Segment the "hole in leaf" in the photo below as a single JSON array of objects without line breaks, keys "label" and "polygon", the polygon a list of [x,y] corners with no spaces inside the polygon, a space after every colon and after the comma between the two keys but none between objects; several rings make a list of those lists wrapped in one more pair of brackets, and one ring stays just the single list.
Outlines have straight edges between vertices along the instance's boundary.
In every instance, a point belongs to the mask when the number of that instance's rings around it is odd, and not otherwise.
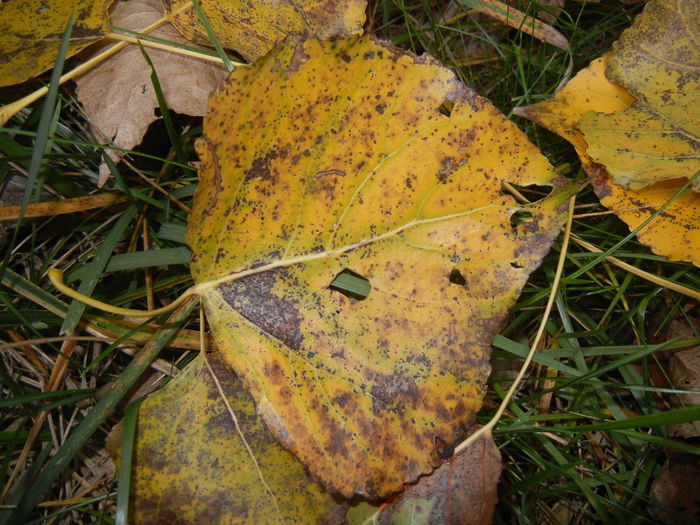
[{"label": "hole in leaf", "polygon": [[445,116],[450,117],[454,107],[454,103],[452,101],[446,100],[438,108],[439,112]]},{"label": "hole in leaf", "polygon": [[518,210],[511,215],[510,220],[511,227],[515,229],[518,226],[531,222],[533,218],[532,212],[522,210]]},{"label": "hole in leaf", "polygon": [[350,298],[358,300],[363,300],[368,296],[371,290],[371,286],[368,280],[360,275],[348,269],[343,269],[333,280],[328,287],[331,289],[337,291]]},{"label": "hole in leaf", "polygon": [[544,186],[532,184],[533,185],[522,186],[504,181],[501,186],[501,194],[510,196],[520,203],[529,203],[538,201],[547,197],[552,193],[553,187],[545,184]]},{"label": "hole in leaf", "polygon": [[460,271],[455,268],[451,272],[449,276],[449,282],[460,286],[465,286],[466,284],[466,280],[463,276]]},{"label": "hole in leaf", "polygon": [[512,262],[510,263],[511,267],[512,267],[516,269],[521,269],[524,267],[516,262]]}]

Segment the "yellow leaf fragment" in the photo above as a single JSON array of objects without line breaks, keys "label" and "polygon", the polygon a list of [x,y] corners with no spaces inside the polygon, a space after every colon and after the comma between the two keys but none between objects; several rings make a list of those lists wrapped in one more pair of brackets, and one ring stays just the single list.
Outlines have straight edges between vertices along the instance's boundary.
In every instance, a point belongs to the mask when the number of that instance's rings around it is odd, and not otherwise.
[{"label": "yellow leaf fragment", "polygon": [[[501,188],[505,181],[518,185],[556,185],[553,169],[522,132],[429,56],[418,57],[365,37],[346,40],[287,42],[255,64],[238,69],[212,97],[198,149],[201,159],[200,180],[186,237],[193,252],[191,271],[200,288],[216,343],[255,398],[258,410],[274,434],[325,484],[344,495],[385,496],[432,470],[471,423],[485,393],[491,338],[531,272],[538,265],[562,225],[566,196],[559,193],[523,208]],[[352,299],[328,286],[345,269],[369,280],[370,292],[365,300]],[[524,224],[510,224],[515,212],[525,212]]]},{"label": "yellow leaf fragment", "polygon": [[74,20],[68,56],[72,56],[87,45],[101,38],[108,30],[106,26],[108,14],[107,10],[113,0],[76,0],[68,2],[63,0],[8,0],[0,3],[0,86],[18,84],[53,67],[57,56],[61,40],[71,14]]},{"label": "yellow leaf fragment", "polygon": [[[302,465],[271,436],[255,412],[253,401],[242,388],[240,382],[215,355],[208,355],[206,363],[200,355],[165,387],[147,398],[140,408],[132,481],[131,503],[133,523],[232,524],[257,524],[278,523],[303,524],[340,523],[345,509],[308,477]],[[237,431],[233,416],[237,420],[241,435]]]},{"label": "yellow leaf fragment", "polygon": [[[324,38],[349,36],[361,33],[365,18],[366,0],[304,0],[300,1],[280,0],[257,0],[253,2],[242,0],[200,0],[201,8],[219,42],[226,48],[233,49],[250,61],[262,57],[287,35]],[[173,25],[188,39],[211,43],[207,33],[200,22],[196,11],[193,7],[175,15],[171,14],[187,4],[191,4],[191,0],[161,0]]]},{"label": "yellow leaf fragment", "polygon": [[[579,72],[566,86],[552,97],[535,105],[518,108],[513,112],[529,119],[569,140],[575,147],[584,167],[589,174],[596,193],[604,206],[614,211],[631,229],[635,229],[666,203],[683,185],[685,181],[681,179],[660,182],[639,190],[626,189],[612,182],[611,176],[588,156],[587,141],[577,126],[582,116],[594,111],[600,114],[618,114],[626,109],[634,101],[623,88],[610,82],[605,75],[609,55],[604,55]],[[640,241],[650,246],[653,251],[672,260],[685,260],[700,266],[700,195],[689,188],[672,203],[637,235]]]},{"label": "yellow leaf fragment", "polygon": [[608,81],[604,75],[611,55],[608,53],[593,61],[587,68],[582,70],[559,91],[553,96],[537,104],[514,108],[513,113],[533,121],[568,140],[575,148],[582,162],[587,169],[591,169],[595,164],[587,153],[588,145],[582,132],[577,126],[583,115],[595,108],[596,112],[606,114],[622,111],[632,105],[634,98],[625,89]]},{"label": "yellow leaf fragment", "polygon": [[[669,179],[690,178],[700,169],[700,106],[698,99],[700,88],[700,3],[696,0],[652,0],[614,46],[607,73],[609,79],[627,89],[636,99],[633,105],[624,111],[606,115],[591,113],[583,116],[579,126],[584,133],[589,146],[588,153],[595,161],[604,165],[615,183],[634,190],[638,190],[656,182]],[[695,191],[700,191],[700,179],[693,183]]]}]

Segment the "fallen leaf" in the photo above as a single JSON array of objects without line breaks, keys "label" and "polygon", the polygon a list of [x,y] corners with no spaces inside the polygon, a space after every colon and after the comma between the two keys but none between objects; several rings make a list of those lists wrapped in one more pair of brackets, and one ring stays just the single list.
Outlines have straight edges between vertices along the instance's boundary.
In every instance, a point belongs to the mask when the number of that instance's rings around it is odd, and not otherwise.
[{"label": "fallen leaf", "polygon": [[77,0],[68,2],[61,0],[6,0],[0,3],[0,86],[18,84],[53,67],[58,54],[61,39],[72,14],[74,22],[67,56],[72,56],[86,46],[98,40],[109,31],[107,27],[108,9],[113,0]]},{"label": "fallen leaf", "polygon": [[[155,91],[150,78],[152,71],[137,46],[132,45],[122,50],[78,78],[76,93],[93,128],[98,139],[103,143],[111,143],[128,151],[140,143],[151,123],[157,120],[155,109],[159,107]],[[167,104],[175,112],[202,117],[206,112],[208,95],[228,74],[222,65],[157,49],[147,48],[147,52],[153,63]],[[118,2],[112,14],[111,25],[137,31],[162,18],[163,12],[158,0],[132,0],[127,2]],[[167,24],[151,32],[152,36],[178,43],[188,43],[171,25]],[[103,184],[111,171],[103,162],[100,167],[100,180]],[[109,156],[117,163],[125,153],[108,149]]]},{"label": "fallen leaf", "polygon": [[[674,386],[679,389],[691,391],[700,391],[700,346],[696,346],[673,354],[669,362],[669,379]],[[668,437],[679,438],[695,438],[700,436],[700,421],[691,422],[668,425],[667,430]],[[679,396],[683,406],[696,406],[700,405],[700,394],[687,394]]]},{"label": "fallen leaf", "polygon": [[[223,47],[235,50],[249,61],[254,61],[267,53],[288,34],[302,38],[314,36],[320,38],[351,36],[362,32],[365,16],[366,0],[258,0],[254,2],[239,0],[200,0],[201,9]],[[190,4],[192,0],[161,0],[171,22],[188,39],[209,43],[210,39],[200,20],[194,7],[173,15],[186,4]]]},{"label": "fallen leaf", "polygon": [[[696,391],[700,391],[700,347],[695,347],[674,354],[670,361],[670,368],[669,372],[671,381],[677,388],[687,390]],[[685,405],[700,405],[700,394],[686,394],[682,398]]]},{"label": "fallen leaf", "polygon": [[[191,268],[219,349],[256,399],[257,409],[274,434],[327,486],[348,497],[356,493],[373,498],[384,497],[435,468],[472,423],[484,395],[492,337],[532,271],[548,251],[564,220],[568,190],[522,207],[501,185],[559,185],[552,167],[519,130],[485,100],[461,84],[453,73],[428,56],[418,57],[365,36],[347,40],[288,42],[252,65],[237,69],[212,98],[198,147],[201,160],[200,179],[186,236],[193,253]],[[328,286],[345,270],[368,280],[370,291],[365,300],[352,299]]]},{"label": "fallen leaf", "polygon": [[461,453],[445,462],[431,474],[420,479],[388,502],[378,507],[365,503],[357,504],[348,511],[348,525],[355,525],[371,523],[378,525],[487,525],[491,523],[497,499],[497,486],[502,468],[500,455],[491,436],[484,436]]},{"label": "fallen leaf", "polygon": [[260,418],[255,413],[253,401],[235,377],[213,352],[205,358],[200,355],[162,389],[149,396],[140,407],[131,482],[131,522],[140,524],[155,523],[205,524],[227,523],[246,524],[287,523],[313,524],[342,522],[345,506],[338,503],[309,478],[302,465],[269,434]]},{"label": "fallen leaf", "polygon": [[696,525],[700,519],[700,485],[697,481],[700,477],[700,462],[695,454],[669,452],[669,456],[658,478],[653,482],[650,493],[651,501],[662,505],[649,505],[649,514],[660,522],[670,525]]},{"label": "fallen leaf", "polygon": [[[609,55],[605,54],[581,71],[562,89],[552,97],[532,106],[515,108],[514,113],[529,119],[569,140],[575,148],[602,204],[613,211],[634,230],[669,201],[683,185],[683,180],[664,181],[639,190],[628,190],[612,182],[610,175],[588,156],[586,139],[577,124],[585,114],[592,111],[602,114],[624,111],[634,99],[622,88],[610,82],[605,75]],[[686,260],[700,266],[700,194],[687,189],[637,234],[638,239],[649,246],[656,253],[667,257],[671,260]]]},{"label": "fallen leaf", "polygon": [[606,114],[622,111],[627,108],[634,102],[634,98],[623,88],[608,81],[604,74],[611,54],[608,53],[591,62],[589,66],[581,71],[553,96],[537,104],[514,108],[513,113],[531,120],[568,140],[575,148],[587,172],[597,171],[597,167],[587,152],[588,145],[578,125],[583,115],[591,111]]},{"label": "fallen leaf", "polygon": [[[639,190],[653,183],[671,179],[690,178],[700,170],[700,106],[697,101],[700,90],[700,3],[696,0],[651,0],[614,45],[607,72],[609,80],[627,89],[635,98],[635,102],[623,111],[607,114],[590,113],[583,116],[579,124],[589,146],[587,153],[597,162],[603,164],[615,183],[633,190]],[[700,191],[700,178],[693,183],[694,190]]]}]

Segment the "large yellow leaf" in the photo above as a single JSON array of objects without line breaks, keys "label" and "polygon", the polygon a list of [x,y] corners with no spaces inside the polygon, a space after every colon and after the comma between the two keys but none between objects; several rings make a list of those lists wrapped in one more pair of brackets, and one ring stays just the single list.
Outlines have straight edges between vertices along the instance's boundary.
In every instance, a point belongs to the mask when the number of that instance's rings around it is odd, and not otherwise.
[{"label": "large yellow leaf", "polygon": [[[501,188],[505,181],[518,185],[552,185],[555,175],[547,161],[516,127],[429,56],[419,57],[365,37],[347,40],[288,42],[253,65],[237,69],[212,97],[198,149],[201,159],[200,180],[186,237],[194,254],[190,267],[201,292],[216,342],[256,400],[258,410],[275,435],[324,483],[344,495],[384,496],[432,470],[473,420],[485,390],[491,338],[531,272],[540,262],[562,225],[566,196],[561,192],[524,208],[532,218],[519,226],[510,224],[512,216],[523,209]],[[328,287],[345,268],[369,280],[371,291],[366,299],[358,301]]]},{"label": "large yellow leaf", "polygon": [[[607,75],[611,81],[624,87],[636,98],[635,103],[625,111],[608,114],[590,114],[583,116],[580,124],[589,145],[588,153],[595,161],[604,165],[615,183],[636,191],[655,182],[671,179],[690,178],[700,169],[700,100],[700,3],[696,0],[652,0],[614,46]],[[700,178],[694,182],[694,189],[700,192]]]},{"label": "large yellow leaf", "polygon": [[[304,0],[300,1],[282,0],[200,0],[200,5],[218,40],[223,46],[234,50],[250,61],[263,56],[287,35],[295,35],[299,37],[315,36],[319,38],[350,36],[361,32],[365,18],[366,0]],[[210,40],[194,8],[187,9],[176,15],[171,15],[185,4],[191,4],[191,0],[161,0],[172,24],[188,38],[194,40],[198,39],[208,44]]]},{"label": "large yellow leaf", "polygon": [[71,14],[74,21],[68,54],[71,56],[87,45],[101,38],[107,31],[107,9],[113,0],[8,0],[0,3],[0,87],[20,83],[53,67],[57,56],[61,39]]},{"label": "large yellow leaf", "polygon": [[300,524],[340,523],[345,509],[308,477],[302,465],[269,434],[255,411],[252,399],[245,392],[237,379],[215,355],[209,355],[206,363],[201,355],[163,389],[148,397],[140,408],[132,475],[131,506],[133,523],[228,524],[248,524],[252,525],[280,523]]},{"label": "large yellow leaf", "polygon": [[[679,179],[660,182],[639,190],[626,189],[612,182],[610,175],[588,156],[586,140],[578,127],[578,123],[583,116],[592,111],[605,114],[624,111],[634,100],[623,88],[610,82],[605,75],[609,55],[604,55],[579,73],[561,90],[549,99],[531,106],[518,108],[513,113],[526,117],[569,140],[576,148],[583,166],[590,175],[595,191],[603,205],[612,210],[634,230],[671,199],[686,180]],[[650,246],[653,251],[672,260],[686,260],[700,266],[700,195],[688,188],[662,212],[637,234],[640,241]]]}]

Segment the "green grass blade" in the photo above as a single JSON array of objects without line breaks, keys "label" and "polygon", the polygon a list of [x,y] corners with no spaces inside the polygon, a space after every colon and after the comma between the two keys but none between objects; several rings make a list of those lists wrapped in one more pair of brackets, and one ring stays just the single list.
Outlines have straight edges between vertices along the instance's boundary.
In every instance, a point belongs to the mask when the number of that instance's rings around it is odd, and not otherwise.
[{"label": "green grass blade", "polygon": [[200,22],[204,28],[211,43],[217,52],[218,55],[222,60],[228,72],[234,71],[234,66],[230,59],[218,40],[208,20],[202,10],[198,0],[192,0],[192,4],[193,4]]},{"label": "green grass blade", "polygon": [[115,525],[125,525],[128,523],[129,501],[131,482],[132,464],[138,417],[138,412],[143,399],[131,403],[127,408],[122,423],[120,443],[121,444],[119,460],[117,500],[117,507],[115,519]]},{"label": "green grass blade", "polygon": [[[176,248],[167,248],[133,252],[125,254],[118,254],[112,256],[103,271],[104,273],[119,271],[139,269],[150,267],[167,266],[178,264],[187,265],[191,256],[191,252],[185,247],[178,247]],[[88,274],[90,269],[88,266],[83,266],[68,274],[65,280],[67,282],[85,278]]]},{"label": "green grass blade", "polygon": [[181,244],[185,244],[185,239],[186,227],[184,224],[168,223],[162,223],[158,231],[158,237],[162,240],[167,240]]},{"label": "green grass blade", "polygon": [[151,69],[151,73],[150,77],[159,106],[166,130],[179,162],[183,164],[187,164],[187,159],[182,147],[182,143],[176,131],[170,111],[168,106],[154,65],[150,57],[140,41],[138,45],[144,59]]}]

